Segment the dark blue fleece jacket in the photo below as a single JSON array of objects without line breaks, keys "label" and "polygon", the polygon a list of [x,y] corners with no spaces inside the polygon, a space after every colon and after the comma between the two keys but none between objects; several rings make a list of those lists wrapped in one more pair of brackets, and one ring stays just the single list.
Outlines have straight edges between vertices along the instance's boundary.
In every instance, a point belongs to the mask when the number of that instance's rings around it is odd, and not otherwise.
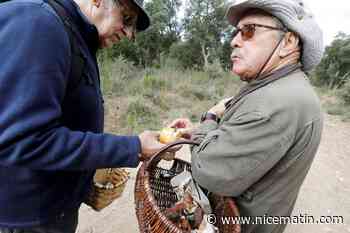
[{"label": "dark blue fleece jacket", "polygon": [[71,15],[79,29],[79,42],[87,62],[85,67],[83,80],[71,94],[67,89],[70,70],[71,52],[68,35],[61,21],[49,5],[41,0],[13,0],[0,4],[0,167],[0,227],[24,227],[42,224],[66,212],[79,207],[91,184],[94,169],[108,167],[136,167],[139,162],[140,142],[137,136],[117,136],[103,133],[103,102],[99,82],[99,75],[95,57],[98,44],[98,36],[97,29],[89,23],[72,0],[60,0]]}]

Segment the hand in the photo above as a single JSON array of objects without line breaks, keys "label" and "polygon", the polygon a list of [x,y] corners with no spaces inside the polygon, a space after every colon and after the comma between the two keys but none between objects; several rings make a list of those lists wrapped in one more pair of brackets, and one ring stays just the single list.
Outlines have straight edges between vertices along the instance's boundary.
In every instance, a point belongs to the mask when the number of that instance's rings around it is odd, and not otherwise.
[{"label": "hand", "polygon": [[185,118],[179,118],[175,120],[166,127],[179,129],[182,128],[192,128],[193,126],[193,124],[189,119]]},{"label": "hand", "polygon": [[[141,144],[141,149],[140,160],[143,161],[150,159],[153,155],[161,150],[167,144],[163,144],[159,142],[159,132],[153,131],[145,131],[139,135],[139,137]],[[181,149],[181,146],[177,146],[172,148],[171,148],[167,151],[173,153],[174,153],[180,149]]]},{"label": "hand", "polygon": [[166,127],[172,128],[176,128],[178,132],[182,135],[182,137],[186,139],[190,139],[193,131],[194,130],[194,126],[192,122],[189,119],[185,118],[180,118],[175,120]]},{"label": "hand", "polygon": [[231,96],[230,98],[226,98],[222,100],[208,111],[210,113],[212,113],[216,115],[217,117],[222,118],[223,115],[226,109],[226,108],[225,104],[233,98]]},{"label": "hand", "polygon": [[141,144],[141,149],[140,160],[143,161],[150,159],[155,153],[162,149],[165,145],[165,144],[160,143],[158,139],[159,137],[159,132],[153,131],[145,131],[139,135],[139,137]]}]

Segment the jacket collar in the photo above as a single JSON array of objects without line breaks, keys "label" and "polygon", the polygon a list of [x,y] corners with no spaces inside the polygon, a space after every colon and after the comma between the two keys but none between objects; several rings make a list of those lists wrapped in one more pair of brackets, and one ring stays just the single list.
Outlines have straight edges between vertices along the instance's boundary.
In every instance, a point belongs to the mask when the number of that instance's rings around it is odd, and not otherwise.
[{"label": "jacket collar", "polygon": [[250,82],[240,90],[240,92],[235,97],[225,104],[226,108],[227,109],[234,105],[235,104],[245,96],[255,91],[256,90],[261,88],[281,78],[285,77],[294,72],[301,69],[302,65],[299,63],[295,64],[287,65],[273,72],[266,75],[260,77],[260,78]]}]

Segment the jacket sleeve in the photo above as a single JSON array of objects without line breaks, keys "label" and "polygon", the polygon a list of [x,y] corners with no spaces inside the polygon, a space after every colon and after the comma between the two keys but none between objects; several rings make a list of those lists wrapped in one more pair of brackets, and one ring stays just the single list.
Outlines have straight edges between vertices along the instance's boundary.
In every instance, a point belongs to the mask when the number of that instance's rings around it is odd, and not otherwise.
[{"label": "jacket sleeve", "polygon": [[207,121],[201,124],[193,136],[193,138],[202,143],[198,146],[192,148],[192,167],[194,179],[202,186],[210,191],[227,196],[238,196],[256,182],[274,166],[288,150],[290,139],[286,134],[283,126],[277,126],[273,124],[270,117],[257,111],[252,111],[233,116],[219,126],[213,121]]},{"label": "jacket sleeve", "polygon": [[[97,134],[86,132],[72,131],[62,125],[59,120],[62,112],[61,105],[64,96],[71,59],[70,55],[69,40],[64,28],[57,17],[42,4],[38,7],[38,3],[26,2],[16,10],[6,12],[5,5],[0,11],[0,54],[2,58],[0,66],[0,166],[16,166],[34,169],[55,170],[89,170],[107,167],[136,167],[139,162],[138,155],[140,151],[140,142],[138,136],[117,136],[109,134]],[[14,1],[10,4],[21,4]]]}]

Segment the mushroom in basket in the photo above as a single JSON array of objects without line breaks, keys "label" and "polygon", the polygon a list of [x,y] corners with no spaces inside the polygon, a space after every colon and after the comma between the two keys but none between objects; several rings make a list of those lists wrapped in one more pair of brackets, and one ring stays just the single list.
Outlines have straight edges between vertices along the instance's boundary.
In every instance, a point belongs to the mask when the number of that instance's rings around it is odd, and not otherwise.
[{"label": "mushroom in basket", "polygon": [[166,209],[165,211],[165,215],[178,226],[178,227],[186,232],[193,229],[198,229],[203,219],[204,213],[203,211],[198,204],[193,199],[192,195],[188,192],[186,192],[182,200],[175,204],[175,206],[171,208]]}]

